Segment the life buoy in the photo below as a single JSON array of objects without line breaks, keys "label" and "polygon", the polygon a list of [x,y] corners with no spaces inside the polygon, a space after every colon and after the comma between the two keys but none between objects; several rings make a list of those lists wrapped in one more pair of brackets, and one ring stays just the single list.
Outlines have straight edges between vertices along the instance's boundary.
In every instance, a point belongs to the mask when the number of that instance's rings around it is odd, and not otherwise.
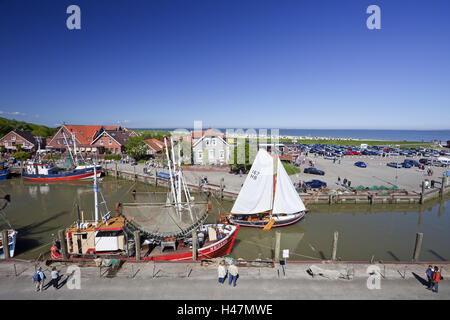
[{"label": "life buoy", "polygon": [[51,247],[51,258],[54,259],[61,259],[62,257],[62,255],[57,251],[59,251],[57,247],[55,245]]}]

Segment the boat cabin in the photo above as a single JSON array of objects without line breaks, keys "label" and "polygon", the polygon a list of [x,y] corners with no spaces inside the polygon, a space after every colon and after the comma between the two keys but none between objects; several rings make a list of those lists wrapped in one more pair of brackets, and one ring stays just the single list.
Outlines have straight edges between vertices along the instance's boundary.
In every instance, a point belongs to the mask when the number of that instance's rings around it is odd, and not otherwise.
[{"label": "boat cabin", "polygon": [[26,170],[27,174],[33,174],[46,175],[55,174],[58,172],[58,168],[55,166],[51,165],[47,163],[43,163],[27,162],[25,165]]},{"label": "boat cabin", "polygon": [[66,237],[68,253],[72,255],[101,254],[111,253],[115,254],[119,254],[127,250],[126,242],[127,244],[126,234],[124,231],[124,219],[120,217],[116,217],[100,222],[96,227],[94,222],[84,222],[74,225],[66,230]]}]

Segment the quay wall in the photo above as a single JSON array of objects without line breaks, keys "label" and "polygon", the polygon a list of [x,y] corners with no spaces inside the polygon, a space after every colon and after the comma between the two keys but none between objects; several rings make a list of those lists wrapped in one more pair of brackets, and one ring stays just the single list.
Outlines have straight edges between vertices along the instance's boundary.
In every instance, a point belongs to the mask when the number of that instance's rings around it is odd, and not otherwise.
[{"label": "quay wall", "polygon": [[[444,185],[440,185],[438,189],[426,190],[422,193],[408,192],[399,190],[388,194],[379,194],[379,192],[363,191],[356,191],[353,193],[331,194],[325,192],[321,192],[314,196],[314,193],[301,193],[300,195],[305,203],[320,204],[421,204],[425,202],[442,196],[450,191],[449,177],[444,177]],[[169,186],[169,180],[152,175],[125,171],[116,170],[113,168],[104,168],[105,175],[112,176],[128,180],[137,181],[152,185],[156,185]],[[221,186],[212,184],[204,185],[203,186],[190,184],[187,184],[191,192],[211,192],[215,197],[227,200],[236,200],[238,193],[225,190],[221,190]]]}]

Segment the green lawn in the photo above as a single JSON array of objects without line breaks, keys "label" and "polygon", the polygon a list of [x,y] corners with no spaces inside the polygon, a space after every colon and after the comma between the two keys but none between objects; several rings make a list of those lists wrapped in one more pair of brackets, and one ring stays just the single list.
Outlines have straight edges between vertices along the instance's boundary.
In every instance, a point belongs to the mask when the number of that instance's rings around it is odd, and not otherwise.
[{"label": "green lawn", "polygon": [[299,168],[287,162],[283,161],[282,162],[282,163],[288,175],[291,175],[296,174],[301,172]]}]

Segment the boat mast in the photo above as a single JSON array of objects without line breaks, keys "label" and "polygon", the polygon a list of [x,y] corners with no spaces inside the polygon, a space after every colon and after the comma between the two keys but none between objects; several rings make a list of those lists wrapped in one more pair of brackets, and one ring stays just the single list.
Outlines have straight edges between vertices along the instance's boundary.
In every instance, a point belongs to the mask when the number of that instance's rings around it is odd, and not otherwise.
[{"label": "boat mast", "polygon": [[94,163],[94,191],[95,209],[95,224],[97,227],[98,221],[98,187],[97,178],[96,163]]},{"label": "boat mast", "polygon": [[272,219],[272,215],[273,211],[275,197],[276,187],[277,168],[277,163],[278,165],[277,159],[277,155],[275,149],[275,145],[274,143],[273,150],[272,148],[274,155],[272,155],[273,161],[273,191],[272,204],[270,212],[270,219]]},{"label": "boat mast", "polygon": [[67,147],[68,151],[69,154],[74,164],[75,164],[75,162],[72,154],[70,150],[70,147],[67,141],[66,136],[64,132],[64,130],[61,132],[63,133],[63,137]]},{"label": "boat mast", "polygon": [[[171,191],[174,201],[177,202],[177,199],[175,194],[175,190],[173,178],[172,173],[171,161],[169,155],[166,136],[164,136],[164,142],[166,149],[166,154],[168,161],[169,173],[171,185]],[[178,206],[175,207],[178,215],[180,215],[178,208]],[[173,149],[173,144],[172,147]]]}]

